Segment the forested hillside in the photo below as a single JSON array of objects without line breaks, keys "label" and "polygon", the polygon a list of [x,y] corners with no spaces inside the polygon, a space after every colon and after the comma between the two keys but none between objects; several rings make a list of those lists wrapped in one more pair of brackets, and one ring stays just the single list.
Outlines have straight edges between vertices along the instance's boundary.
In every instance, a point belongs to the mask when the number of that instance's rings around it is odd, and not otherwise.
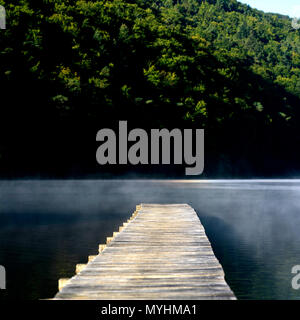
[{"label": "forested hillside", "polygon": [[95,162],[95,134],[100,128],[117,126],[118,120],[128,120],[131,127],[154,128],[205,128],[205,175],[211,177],[297,175],[300,169],[300,154],[298,150],[300,139],[300,30],[293,29],[290,18],[255,10],[234,0],[156,0],[68,1],[50,0],[18,0],[0,1],[7,11],[7,30],[0,30],[0,83],[1,89],[0,128],[0,170],[2,175],[11,176],[40,174],[66,176],[102,172]]}]

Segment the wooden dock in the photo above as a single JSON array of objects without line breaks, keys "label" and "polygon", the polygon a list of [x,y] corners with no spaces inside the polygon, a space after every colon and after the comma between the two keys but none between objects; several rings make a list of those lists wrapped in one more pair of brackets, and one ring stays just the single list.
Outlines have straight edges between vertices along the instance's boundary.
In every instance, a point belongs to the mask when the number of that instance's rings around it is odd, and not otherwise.
[{"label": "wooden dock", "polygon": [[72,278],[59,280],[59,290],[54,299],[90,299],[105,300],[130,299],[161,300],[166,299],[170,300],[203,299],[235,299],[235,296],[225,281],[223,269],[214,254],[204,229],[195,211],[188,204],[172,204],[168,205],[152,204],[141,204],[128,221],[111,237],[107,238],[107,245],[99,245],[99,255],[91,256],[87,264],[76,265],[76,275]]}]

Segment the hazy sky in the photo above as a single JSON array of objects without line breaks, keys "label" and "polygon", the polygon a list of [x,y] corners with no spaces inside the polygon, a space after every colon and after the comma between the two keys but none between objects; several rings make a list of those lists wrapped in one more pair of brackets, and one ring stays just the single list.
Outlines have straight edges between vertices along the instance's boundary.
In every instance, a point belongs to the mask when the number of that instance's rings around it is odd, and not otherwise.
[{"label": "hazy sky", "polygon": [[283,14],[288,15],[291,17],[300,17],[300,0],[239,0],[240,2],[248,4],[252,7],[267,12],[279,13]]}]

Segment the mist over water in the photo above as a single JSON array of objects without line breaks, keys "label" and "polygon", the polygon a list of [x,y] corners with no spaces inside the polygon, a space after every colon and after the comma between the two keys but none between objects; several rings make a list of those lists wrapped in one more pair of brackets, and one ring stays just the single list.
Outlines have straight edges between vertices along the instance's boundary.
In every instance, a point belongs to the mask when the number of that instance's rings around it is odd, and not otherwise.
[{"label": "mist over water", "polygon": [[86,263],[88,255],[97,254],[98,244],[105,243],[106,237],[112,235],[124,221],[128,219],[138,203],[187,203],[195,209],[205,228],[216,255],[224,269],[227,281],[239,299],[300,299],[300,291],[293,290],[291,286],[292,275],[291,270],[294,265],[300,264],[300,180],[212,180],[208,181],[136,180],[42,180],[38,181],[0,181],[0,265],[6,266],[7,278],[7,290],[0,290],[0,299],[36,299],[53,297],[57,291],[57,282],[59,278],[73,276],[76,263]]}]

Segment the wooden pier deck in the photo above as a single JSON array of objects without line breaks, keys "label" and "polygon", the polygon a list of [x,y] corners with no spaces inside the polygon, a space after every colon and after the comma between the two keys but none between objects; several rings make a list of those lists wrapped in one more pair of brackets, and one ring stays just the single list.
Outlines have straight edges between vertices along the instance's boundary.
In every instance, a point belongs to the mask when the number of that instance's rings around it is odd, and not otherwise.
[{"label": "wooden pier deck", "polygon": [[76,275],[70,279],[60,279],[59,285],[60,290],[53,299],[95,299],[104,300],[131,299],[160,300],[167,299],[171,300],[200,299],[235,299],[235,296],[225,281],[223,269],[214,254],[204,229],[195,211],[188,204],[172,204],[168,205],[152,204],[141,204],[130,219],[111,237],[107,239],[107,245],[99,245],[99,255],[90,257],[86,265],[76,265]]}]

